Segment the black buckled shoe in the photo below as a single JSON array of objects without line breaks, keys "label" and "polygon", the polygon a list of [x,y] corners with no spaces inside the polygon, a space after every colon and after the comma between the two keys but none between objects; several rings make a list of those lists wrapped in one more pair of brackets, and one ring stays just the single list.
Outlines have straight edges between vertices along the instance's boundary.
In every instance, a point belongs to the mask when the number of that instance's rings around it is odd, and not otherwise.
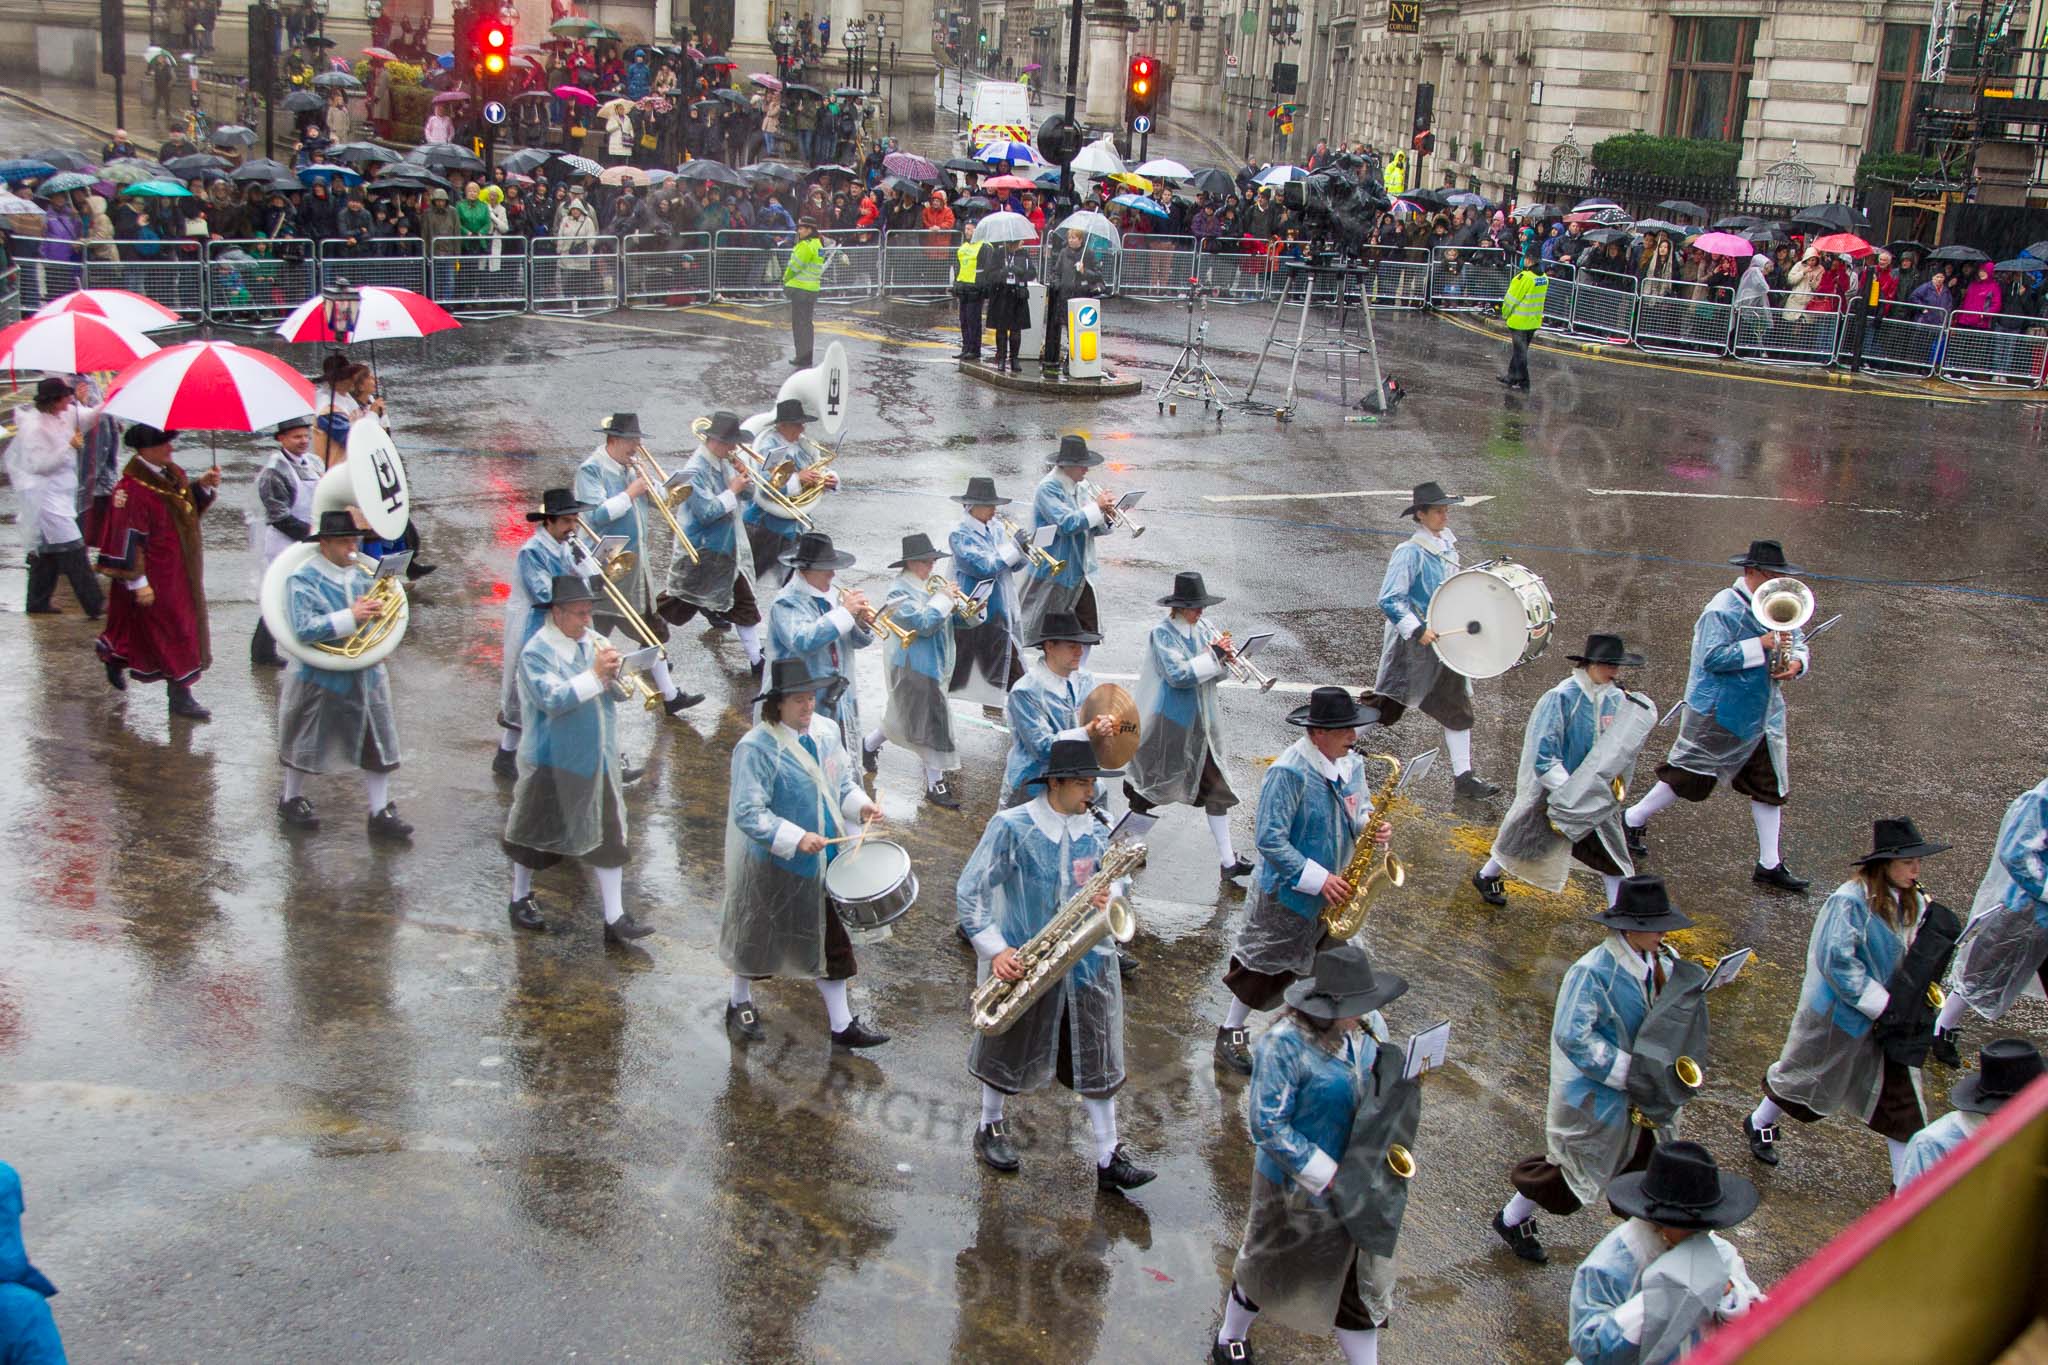
[{"label": "black buckled shoe", "polygon": [[1214,1051],[1215,1059],[1217,1063],[1239,1074],[1249,1076],[1253,1069],[1247,1028],[1218,1027]]},{"label": "black buckled shoe", "polygon": [[1454,798],[1484,800],[1498,795],[1502,788],[1480,778],[1473,772],[1468,771],[1457,775],[1454,780]]},{"label": "black buckled shoe", "polygon": [[1768,869],[1757,863],[1753,870],[1752,881],[1757,884],[1794,894],[1805,894],[1810,886],[1810,882],[1791,873],[1782,860],[1776,866]]},{"label": "black buckled shoe", "polygon": [[1497,907],[1504,907],[1507,903],[1503,878],[1499,876],[1487,877],[1476,871],[1471,879],[1471,883],[1485,903]]},{"label": "black buckled shoe", "polygon": [[638,782],[645,774],[646,770],[645,766],[636,767],[627,762],[622,754],[621,759],[621,785],[631,785]]},{"label": "black buckled shoe", "polygon": [[1008,1135],[1006,1124],[999,1119],[996,1123],[978,1126],[973,1139],[973,1149],[976,1156],[983,1164],[998,1172],[1013,1173],[1019,1169],[1020,1161],[1017,1152]]},{"label": "black buckled shoe", "polygon": [[1536,1264],[1547,1264],[1548,1253],[1541,1243],[1533,1216],[1515,1225],[1506,1224],[1501,1212],[1497,1210],[1493,1216],[1492,1227],[1518,1258]]},{"label": "black buckled shoe", "polygon": [[685,710],[702,702],[705,698],[704,694],[696,694],[679,688],[675,696],[663,702],[663,709],[667,715],[674,716]]},{"label": "black buckled shoe", "polygon": [[1140,963],[1124,943],[1116,943],[1115,947],[1120,978],[1127,979],[1136,975],[1141,969]]},{"label": "black buckled shoe", "polygon": [[494,777],[510,780],[516,780],[517,774],[516,751],[500,748],[495,753],[491,766]]},{"label": "black buckled shoe", "polygon": [[862,751],[862,767],[864,772],[868,774],[878,774],[878,759],[879,749],[869,749],[863,746]]},{"label": "black buckled shoe", "polygon": [[309,801],[302,796],[280,801],[277,810],[281,823],[290,828],[304,830],[317,830],[321,823]]},{"label": "black buckled shoe", "polygon": [[508,902],[508,918],[515,928],[532,932],[546,932],[547,926],[535,896],[530,895]]},{"label": "black buckled shoe", "polygon": [[878,1046],[890,1041],[890,1036],[868,1026],[859,1015],[855,1015],[844,1029],[833,1031],[830,1036],[834,1047],[849,1049],[863,1049]]},{"label": "black buckled shoe", "polygon": [[1623,822],[1626,847],[1631,859],[1639,864],[1648,857],[1647,831],[1646,826],[1640,827],[1630,824],[1625,818]]},{"label": "black buckled shoe", "polygon": [[170,715],[197,721],[209,721],[212,713],[196,699],[189,687],[172,686],[169,690],[168,707]]},{"label": "black buckled shoe", "polygon": [[1138,1166],[1128,1158],[1126,1144],[1119,1143],[1113,1152],[1110,1162],[1097,1168],[1098,1191],[1120,1193],[1143,1186],[1156,1178],[1156,1171]]},{"label": "black buckled shoe", "polygon": [[1753,1123],[1753,1115],[1745,1115],[1742,1120],[1742,1128],[1748,1148],[1755,1159],[1769,1166],[1778,1166],[1780,1158],[1776,1148],[1779,1133],[1778,1125],[1774,1124],[1758,1127]]},{"label": "black buckled shoe", "polygon": [[1930,1055],[1936,1062],[1953,1069],[1962,1067],[1962,1058],[1956,1043],[1954,1031],[1937,1029],[1930,1045]]},{"label": "black buckled shoe", "polygon": [[604,933],[605,940],[609,943],[625,943],[651,935],[654,931],[652,927],[636,920],[630,911],[623,911],[618,920],[606,922]]},{"label": "black buckled shoe", "polygon": [[123,665],[110,661],[103,661],[107,681],[112,688],[118,691],[125,691],[127,686],[126,671]]},{"label": "black buckled shoe", "polygon": [[1240,1339],[1227,1341],[1219,1340],[1212,1342],[1211,1365],[1255,1365],[1255,1359],[1246,1341]]},{"label": "black buckled shoe", "polygon": [[1232,863],[1219,865],[1219,875],[1224,879],[1234,879],[1247,876],[1254,871],[1254,864],[1249,860],[1239,856]]},{"label": "black buckled shoe", "polygon": [[397,842],[410,842],[414,829],[412,825],[401,818],[396,811],[395,804],[387,804],[384,808],[368,817],[367,830],[370,837]]},{"label": "black buckled shoe", "polygon": [[960,799],[952,790],[947,782],[943,779],[928,788],[925,797],[927,801],[943,809],[958,810],[963,805]]},{"label": "black buckled shoe", "polygon": [[739,1005],[728,1004],[725,1016],[725,1023],[728,1031],[744,1041],[755,1042],[763,1040],[766,1035],[757,1009],[752,1001]]}]

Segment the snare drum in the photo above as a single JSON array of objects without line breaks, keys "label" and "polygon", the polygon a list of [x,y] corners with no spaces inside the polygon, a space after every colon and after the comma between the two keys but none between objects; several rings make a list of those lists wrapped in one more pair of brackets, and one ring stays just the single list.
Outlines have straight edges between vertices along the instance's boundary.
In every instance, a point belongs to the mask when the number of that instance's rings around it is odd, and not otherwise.
[{"label": "snare drum", "polygon": [[1498,558],[1461,571],[1444,580],[1429,602],[1426,625],[1439,636],[1432,646],[1444,665],[1466,678],[1494,678],[1541,655],[1549,644],[1555,618],[1551,598],[1544,581],[1522,563]]},{"label": "snare drum", "polygon": [[826,868],[825,881],[828,900],[849,929],[876,929],[891,923],[912,908],[920,889],[906,850],[893,842],[871,839],[835,857]]}]

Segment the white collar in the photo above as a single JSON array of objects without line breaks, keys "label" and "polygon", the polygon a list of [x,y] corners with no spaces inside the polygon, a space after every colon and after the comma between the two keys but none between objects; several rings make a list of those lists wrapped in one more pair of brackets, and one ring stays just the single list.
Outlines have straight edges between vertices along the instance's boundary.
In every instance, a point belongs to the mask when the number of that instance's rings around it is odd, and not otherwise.
[{"label": "white collar", "polygon": [[1063,840],[1077,840],[1095,826],[1095,818],[1086,811],[1076,815],[1064,816],[1054,811],[1042,792],[1027,804],[1026,809],[1034,825],[1049,841],[1058,842]]},{"label": "white collar", "polygon": [[611,456],[607,447],[608,437],[606,442],[602,442],[594,453],[614,470],[623,474],[631,472],[629,467]]},{"label": "white collar", "polygon": [[1614,689],[1617,684],[1613,682],[1599,684],[1592,682],[1586,665],[1578,665],[1573,668],[1572,679],[1578,687],[1589,699],[1598,702]]},{"label": "white collar", "polygon": [[1337,764],[1324,756],[1313,744],[1307,736],[1304,735],[1295,742],[1294,749],[1299,752],[1313,770],[1333,783],[1341,781],[1342,774]]},{"label": "white collar", "polygon": [[1197,639],[1198,623],[1191,623],[1179,618],[1173,614],[1173,609],[1169,608],[1166,618],[1167,623],[1172,626],[1183,639],[1192,642]]},{"label": "white collar", "polygon": [[1078,665],[1073,674],[1063,677],[1053,671],[1042,656],[1039,660],[1031,666],[1030,672],[1039,675],[1041,691],[1047,689],[1065,691],[1073,686],[1080,671]]},{"label": "white collar", "polygon": [[[543,639],[559,658],[565,661],[573,660],[579,651],[582,641],[571,641],[550,619],[536,633],[536,637]],[[586,632],[585,640],[591,638]]]},{"label": "white collar", "polygon": [[1070,479],[1062,467],[1056,466],[1052,472],[1058,478],[1071,490],[1079,489],[1080,484],[1086,481],[1085,471],[1081,479]]},{"label": "white collar", "polygon": [[1440,536],[1418,526],[1413,538],[1425,548],[1439,555],[1447,555],[1451,553],[1457,542],[1455,534],[1447,524]]},{"label": "white collar", "polygon": [[326,577],[332,581],[343,585],[349,582],[353,574],[359,571],[359,567],[352,562],[345,565],[335,565],[322,554],[316,553],[309,562]]},{"label": "white collar", "polygon": [[967,531],[970,535],[985,532],[998,530],[993,518],[987,523],[980,522],[963,508],[962,513],[961,529]]},{"label": "white collar", "polygon": [[147,470],[152,474],[161,477],[166,474],[166,466],[155,464],[138,454],[134,457]]},{"label": "white collar", "polygon": [[1741,600],[1745,602],[1752,600],[1752,595],[1743,577],[1739,576],[1732,584],[1732,589]]},{"label": "white collar", "polygon": [[800,591],[816,599],[835,606],[838,605],[835,594],[830,588],[822,589],[815,587],[796,570],[792,569],[790,582],[798,587]]}]

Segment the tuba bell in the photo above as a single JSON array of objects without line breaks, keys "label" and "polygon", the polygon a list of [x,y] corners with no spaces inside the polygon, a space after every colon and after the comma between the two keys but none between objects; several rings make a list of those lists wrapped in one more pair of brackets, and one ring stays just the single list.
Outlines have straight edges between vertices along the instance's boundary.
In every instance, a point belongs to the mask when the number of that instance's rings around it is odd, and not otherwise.
[{"label": "tuba bell", "polygon": [[[1765,581],[1757,588],[1752,598],[1751,612],[1755,620],[1769,631],[1788,632],[1801,629],[1813,618],[1817,604],[1813,592],[1804,582],[1787,575]],[[1771,673],[1781,672],[1788,661],[1789,649],[1781,647],[1773,653],[1770,663]]]},{"label": "tuba bell", "polygon": [[[293,574],[319,555],[318,543],[307,542],[286,548],[266,570],[259,593],[260,614],[282,652],[311,667],[332,671],[358,671],[378,665],[401,644],[409,624],[409,598],[397,578],[377,578],[367,595],[381,602],[385,609],[341,641],[310,643],[302,641],[292,627],[288,583]],[[316,528],[323,512],[357,509],[369,523],[369,532],[387,540],[402,535],[408,515],[407,485],[397,453],[376,423],[364,416],[351,426],[348,460],[329,469],[316,485],[311,514]],[[358,553],[356,563],[374,571],[375,562]]]}]

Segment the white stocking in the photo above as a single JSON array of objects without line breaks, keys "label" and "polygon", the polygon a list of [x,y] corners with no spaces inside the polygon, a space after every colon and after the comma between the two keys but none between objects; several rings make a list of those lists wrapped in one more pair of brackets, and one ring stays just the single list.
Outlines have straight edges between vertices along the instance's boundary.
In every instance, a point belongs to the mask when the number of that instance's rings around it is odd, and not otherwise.
[{"label": "white stocking", "polygon": [[1378,1365],[1378,1329],[1353,1330],[1336,1328],[1336,1337],[1348,1365]]},{"label": "white stocking", "polygon": [[761,628],[757,625],[740,625],[735,627],[736,633],[745,651],[750,665],[759,665],[763,659],[760,637]]},{"label": "white stocking", "polygon": [[523,900],[532,895],[533,885],[533,869],[514,862],[512,866],[512,884],[511,899],[515,901]]},{"label": "white stocking", "polygon": [[1232,838],[1229,816],[1225,814],[1209,814],[1206,819],[1217,848],[1220,865],[1227,867],[1235,864],[1237,859]]},{"label": "white stocking", "polygon": [[365,784],[370,813],[374,815],[390,804],[389,792],[390,778],[388,773],[372,772],[364,772]]},{"label": "white stocking", "polygon": [[1645,827],[1650,818],[1673,804],[1679,799],[1676,791],[1663,781],[1659,781],[1638,803],[1627,811],[1624,816],[1625,824],[1638,829]]},{"label": "white stocking", "polygon": [[501,727],[499,742],[499,749],[506,752],[516,751],[519,741],[519,730],[508,727]]},{"label": "white stocking", "polygon": [[732,1006],[741,1007],[752,1003],[751,980],[736,975],[731,978],[729,999]]},{"label": "white stocking", "polygon": [[1623,879],[1619,875],[1601,874],[1607,905],[1611,908],[1617,901],[1619,888]]},{"label": "white stocking", "polygon": [[1947,995],[1936,1022],[1937,1029],[1944,1032],[1953,1032],[1961,1022],[1969,1005],[1959,992],[1952,992]]},{"label": "white stocking", "polygon": [[1751,1115],[1751,1124],[1758,1129],[1777,1125],[1783,1116],[1783,1110],[1772,1098],[1764,1097]]},{"label": "white stocking", "polygon": [[1098,1167],[1107,1166],[1114,1156],[1118,1141],[1116,1113],[1114,1097],[1100,1099],[1084,1098],[1084,1105],[1094,1133]]},{"label": "white stocking", "polygon": [[865,753],[877,753],[887,740],[883,729],[877,728],[868,733],[863,740],[862,747]]},{"label": "white stocking", "polygon": [[1491,856],[1478,872],[1479,879],[1488,880],[1503,876],[1505,869],[1498,859]]},{"label": "white stocking", "polygon": [[673,700],[677,694],[677,689],[671,677],[668,662],[665,657],[658,657],[648,670],[650,680],[655,688],[665,700]]},{"label": "white stocking", "polygon": [[622,891],[622,867],[591,869],[602,895],[604,920],[608,924],[616,923],[623,916]]},{"label": "white stocking", "polygon": [[1886,1140],[1892,1175],[1892,1184],[1896,1190],[1904,1183],[1903,1177],[1907,1153],[1909,1149],[1908,1144],[1888,1137]]},{"label": "white stocking", "polygon": [[843,1031],[852,1021],[848,997],[847,983],[843,980],[830,980],[818,978],[816,983],[827,1009],[830,1028],[835,1033]]},{"label": "white stocking", "polygon": [[306,774],[302,770],[285,766],[283,782],[283,800],[290,801],[302,797]]},{"label": "white stocking", "polygon": [[928,765],[924,769],[927,790],[934,788],[944,781],[946,776],[945,770]]},{"label": "white stocking", "polygon": [[1539,1211],[1539,1206],[1518,1191],[1502,1209],[1501,1218],[1504,1225],[1514,1227],[1526,1222]]},{"label": "white stocking", "polygon": [[1224,1307],[1223,1321],[1218,1338],[1219,1343],[1245,1340],[1259,1313],[1259,1309],[1247,1307],[1242,1301],[1233,1283],[1231,1292],[1227,1295]]},{"label": "white stocking", "polygon": [[981,1126],[988,1126],[1003,1121],[1007,1096],[1003,1092],[983,1083],[981,1090]]},{"label": "white stocking", "polygon": [[1445,729],[1445,745],[1450,757],[1453,776],[1466,774],[1472,770],[1471,751],[1471,731]]},{"label": "white stocking", "polygon": [[1224,1028],[1235,1030],[1243,1028],[1251,1012],[1251,1008],[1241,1000],[1233,997],[1224,1022]]},{"label": "white stocking", "polygon": [[1781,808],[1764,802],[1751,800],[1750,807],[1758,844],[1758,864],[1765,869],[1777,868],[1781,862],[1779,840],[1782,812]]}]

